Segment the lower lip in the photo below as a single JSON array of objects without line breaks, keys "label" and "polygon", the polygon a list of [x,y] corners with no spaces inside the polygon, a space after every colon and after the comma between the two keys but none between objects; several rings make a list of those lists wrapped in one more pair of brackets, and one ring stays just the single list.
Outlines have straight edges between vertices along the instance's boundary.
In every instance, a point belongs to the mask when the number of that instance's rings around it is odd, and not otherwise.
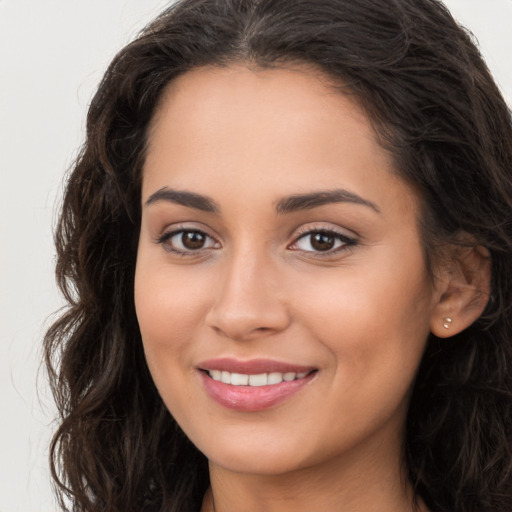
[{"label": "lower lip", "polygon": [[208,394],[217,402],[224,407],[238,411],[251,412],[261,411],[281,403],[292,396],[299,391],[312,380],[316,372],[312,372],[305,377],[288,382],[284,381],[278,384],[263,386],[235,386],[216,381],[203,371],[200,371],[201,378]]}]

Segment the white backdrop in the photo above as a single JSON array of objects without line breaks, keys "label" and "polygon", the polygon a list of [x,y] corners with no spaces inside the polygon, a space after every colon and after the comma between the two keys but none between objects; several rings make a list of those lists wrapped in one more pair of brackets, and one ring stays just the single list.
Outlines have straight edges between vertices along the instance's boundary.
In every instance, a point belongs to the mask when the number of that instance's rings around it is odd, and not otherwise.
[{"label": "white backdrop", "polygon": [[[53,512],[57,509],[51,493],[47,465],[47,447],[53,427],[54,410],[41,365],[41,340],[51,313],[61,304],[53,278],[54,254],[51,231],[56,215],[63,174],[72,162],[82,138],[87,105],[104,69],[115,53],[167,4],[169,0],[0,0],[0,344],[0,512]],[[453,14],[477,36],[482,50],[510,105],[512,100],[512,0],[446,0]]]}]

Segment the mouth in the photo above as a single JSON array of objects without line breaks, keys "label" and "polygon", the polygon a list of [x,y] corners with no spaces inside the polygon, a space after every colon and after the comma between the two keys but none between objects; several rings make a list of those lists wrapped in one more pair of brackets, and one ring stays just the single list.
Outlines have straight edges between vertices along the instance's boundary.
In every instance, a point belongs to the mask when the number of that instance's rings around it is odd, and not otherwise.
[{"label": "mouth", "polygon": [[302,372],[298,373],[294,372],[288,372],[284,373],[280,372],[275,372],[252,374],[248,374],[216,370],[207,370],[207,375],[215,381],[234,386],[246,386],[259,387],[275,385],[284,382],[289,382],[306,377],[311,372]]},{"label": "mouth", "polygon": [[295,365],[267,360],[237,361],[229,359],[219,359],[203,362],[198,368],[206,392],[216,402],[226,408],[243,412],[252,412],[261,411],[275,406],[285,401],[307,386],[315,377],[318,372],[316,368]]}]

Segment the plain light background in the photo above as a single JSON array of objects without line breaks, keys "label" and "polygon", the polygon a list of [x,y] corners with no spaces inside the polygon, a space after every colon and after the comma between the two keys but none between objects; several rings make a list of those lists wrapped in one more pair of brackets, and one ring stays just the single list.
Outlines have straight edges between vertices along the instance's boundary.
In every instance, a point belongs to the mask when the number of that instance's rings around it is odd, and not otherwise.
[{"label": "plain light background", "polygon": [[[41,365],[41,339],[54,311],[62,305],[53,277],[54,253],[52,242],[52,230],[57,214],[63,176],[75,157],[82,138],[87,105],[104,70],[114,54],[166,5],[169,0],[0,0],[0,347],[0,512],[53,512],[57,510],[51,491],[47,460],[49,439],[54,428],[52,422],[55,412]],[[512,106],[512,0],[446,0],[447,4],[456,18],[473,32],[479,41],[480,47],[508,102]]]}]

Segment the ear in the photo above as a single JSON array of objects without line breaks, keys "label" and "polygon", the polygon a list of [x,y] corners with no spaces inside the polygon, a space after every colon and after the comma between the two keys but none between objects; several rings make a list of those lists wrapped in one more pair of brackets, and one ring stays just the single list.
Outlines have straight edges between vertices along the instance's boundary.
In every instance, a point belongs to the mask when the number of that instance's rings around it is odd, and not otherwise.
[{"label": "ear", "polygon": [[431,332],[436,336],[442,338],[450,337],[461,332],[479,318],[486,306],[489,298],[490,292],[491,265],[489,252],[482,246],[467,247],[469,246],[449,245],[447,257],[443,257],[444,264],[438,270],[436,277],[436,302],[432,311],[430,326]]}]

